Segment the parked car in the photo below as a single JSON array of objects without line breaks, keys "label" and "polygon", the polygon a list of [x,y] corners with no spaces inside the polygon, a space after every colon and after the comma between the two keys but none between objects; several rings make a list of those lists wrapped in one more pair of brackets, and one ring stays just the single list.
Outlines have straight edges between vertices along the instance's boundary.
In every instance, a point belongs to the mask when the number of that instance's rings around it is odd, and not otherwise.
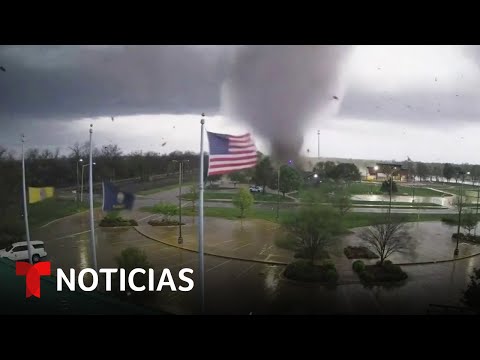
[{"label": "parked car", "polygon": [[260,186],[258,186],[254,185],[256,186],[251,186],[250,188],[250,192],[262,192],[262,187]]},{"label": "parked car", "polygon": [[[27,242],[25,241],[23,242],[17,242],[12,244],[4,249],[0,250],[0,257],[4,257],[14,261],[21,261],[19,260],[27,261],[29,260],[28,255],[28,251]],[[31,246],[32,262],[35,263],[41,260],[39,259],[48,255],[44,248],[44,241],[31,241]]]}]

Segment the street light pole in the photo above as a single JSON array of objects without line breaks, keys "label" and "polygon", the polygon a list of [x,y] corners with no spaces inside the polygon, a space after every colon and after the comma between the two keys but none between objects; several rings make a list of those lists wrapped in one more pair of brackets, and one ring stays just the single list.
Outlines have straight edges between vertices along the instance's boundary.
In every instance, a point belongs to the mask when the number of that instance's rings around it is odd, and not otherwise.
[{"label": "street light pole", "polygon": [[317,156],[319,160],[320,158],[320,130],[317,130],[317,148],[318,146],[317,152]]},{"label": "street light pole", "polygon": [[393,174],[396,169],[394,166],[390,174],[390,191],[389,206],[389,210],[388,215],[390,221],[391,218],[391,211],[392,201],[393,183]]},{"label": "street light pole", "polygon": [[79,162],[83,162],[83,159],[81,158],[77,160],[76,165],[76,200],[78,206],[79,198],[79,166]]},{"label": "street light pole", "polygon": [[278,223],[279,215],[279,207],[280,189],[280,168],[279,166],[277,173],[277,204],[276,219]]},{"label": "street light pole", "polygon": [[[478,220],[479,201],[480,195],[480,181],[477,185],[477,196],[476,213],[476,219]],[[476,230],[477,226],[476,224],[474,231],[474,239],[476,236]]]},{"label": "street light pole", "polygon": [[178,162],[179,164],[179,197],[178,195],[179,201],[179,229],[178,244],[182,244],[183,243],[182,230],[182,204],[181,199],[182,201],[182,194],[183,174],[183,163],[185,162],[189,162],[189,160],[173,160],[173,162]]},{"label": "street light pole", "polygon": [[[459,253],[459,237],[460,233],[461,217],[463,206],[463,192],[465,176],[464,172],[461,172],[462,177],[462,181],[460,195],[460,201],[458,205],[459,207],[459,212],[457,230],[456,247],[454,251],[454,256],[457,256]],[[471,173],[469,172],[465,173],[468,175]]]},{"label": "street light pole", "polygon": [[[81,190],[80,201],[82,204],[83,200],[83,187],[84,173],[84,169],[85,167],[91,165],[89,164],[85,164],[83,165],[82,166],[81,183]],[[95,161],[94,163],[93,161],[93,165],[96,165]]]}]

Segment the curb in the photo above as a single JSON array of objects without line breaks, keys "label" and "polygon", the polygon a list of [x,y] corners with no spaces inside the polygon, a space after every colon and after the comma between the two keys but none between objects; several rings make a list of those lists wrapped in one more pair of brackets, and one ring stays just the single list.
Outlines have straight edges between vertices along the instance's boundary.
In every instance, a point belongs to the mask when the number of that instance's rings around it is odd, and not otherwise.
[{"label": "curb", "polygon": [[[250,259],[232,256],[215,254],[210,252],[204,251],[205,255],[213,256],[227,259],[231,260],[235,260],[265,264],[270,265],[276,265],[285,266],[289,264],[285,262],[271,261],[254,259]],[[161,243],[165,245],[174,247],[183,250],[195,253],[199,252],[196,250],[190,249],[174,244],[168,243],[164,241],[158,239],[144,233],[136,227],[134,228],[137,232],[143,236],[150,239]]]},{"label": "curb", "polygon": [[453,262],[461,260],[463,260],[475,257],[480,255],[480,252],[466,256],[456,258],[452,259],[440,260],[436,260],[423,262],[407,263],[396,263],[396,265],[403,266],[422,265],[427,265],[441,263]]}]

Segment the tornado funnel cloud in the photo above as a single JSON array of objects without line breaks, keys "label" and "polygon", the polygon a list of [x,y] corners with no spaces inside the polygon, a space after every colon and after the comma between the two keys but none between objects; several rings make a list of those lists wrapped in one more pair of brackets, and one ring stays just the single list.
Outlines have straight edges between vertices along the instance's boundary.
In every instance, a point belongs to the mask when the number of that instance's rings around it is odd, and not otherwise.
[{"label": "tornado funnel cloud", "polygon": [[338,108],[337,104],[340,90],[340,76],[345,58],[350,51],[350,46],[241,46],[234,54],[229,65],[228,76],[222,88],[222,110],[225,115],[234,120],[247,122],[254,128],[255,132],[269,141],[271,146],[271,154],[276,161],[285,162],[297,158],[303,142],[303,135],[306,125],[315,117],[326,113],[330,110]]}]

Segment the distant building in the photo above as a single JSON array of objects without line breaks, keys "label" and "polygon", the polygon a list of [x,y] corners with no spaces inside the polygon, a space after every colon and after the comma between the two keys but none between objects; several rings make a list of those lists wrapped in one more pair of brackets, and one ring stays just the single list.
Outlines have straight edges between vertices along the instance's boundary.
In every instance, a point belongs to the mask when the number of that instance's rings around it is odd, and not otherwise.
[{"label": "distant building", "polygon": [[402,168],[402,164],[390,163],[378,163],[374,166],[367,166],[367,170],[366,181],[372,181],[381,180],[379,181],[387,180],[391,171],[392,173],[392,177],[394,181],[399,181],[404,182],[408,181],[408,169]]}]

